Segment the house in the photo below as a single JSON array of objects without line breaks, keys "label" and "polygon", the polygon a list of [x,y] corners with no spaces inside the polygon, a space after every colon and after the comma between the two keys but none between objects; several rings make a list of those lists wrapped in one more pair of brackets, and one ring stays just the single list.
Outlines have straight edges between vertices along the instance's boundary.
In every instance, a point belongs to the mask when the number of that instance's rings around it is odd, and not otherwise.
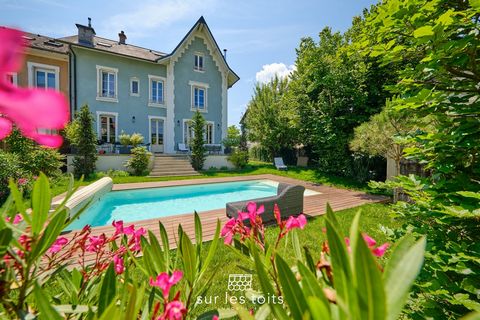
[{"label": "house", "polygon": [[227,90],[240,79],[228,65],[205,20],[202,16],[170,54],[129,44],[125,33],[121,31],[117,40],[108,39],[97,36],[89,18],[88,25],[76,24],[78,31],[77,35],[66,37],[59,40],[69,45],[72,91],[70,95],[72,114],[84,104],[88,105],[95,118],[95,127],[99,140],[106,144],[114,144],[122,132],[130,134],[136,132],[142,134],[153,152],[175,153],[179,143],[188,143],[192,136],[189,121],[197,110],[202,112],[207,123],[205,136],[207,144],[220,144],[227,132],[228,102]]},{"label": "house", "polygon": [[70,90],[69,83],[69,62],[68,45],[49,37],[31,33],[24,33],[23,37],[28,44],[23,65],[18,73],[7,73],[8,80],[15,85],[22,87],[29,87],[50,88],[61,92],[68,98]]}]

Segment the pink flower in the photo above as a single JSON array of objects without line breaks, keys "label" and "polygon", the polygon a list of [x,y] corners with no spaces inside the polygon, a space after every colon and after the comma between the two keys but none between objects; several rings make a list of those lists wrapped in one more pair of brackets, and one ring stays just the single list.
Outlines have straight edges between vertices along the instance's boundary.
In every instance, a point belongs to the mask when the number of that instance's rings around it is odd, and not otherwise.
[{"label": "pink flower", "polygon": [[[13,220],[13,223],[14,225],[20,223],[20,222],[24,220],[23,219],[22,215],[18,214],[16,214]],[[8,222],[12,221],[11,220],[11,219],[8,215],[6,218],[5,216],[5,221]]]},{"label": "pink flower", "polygon": [[277,204],[275,202],[274,207],[274,215],[278,225],[280,226],[280,229],[283,229],[284,225],[282,223],[281,217],[281,213],[279,208]]},{"label": "pink flower", "polygon": [[249,219],[252,225],[256,224],[257,220],[257,216],[258,216],[264,212],[264,205],[261,205],[257,210],[257,204],[254,202],[248,202],[247,207],[247,212],[238,212],[238,219],[242,221]]},{"label": "pink flower", "polygon": [[26,178],[19,178],[17,182],[17,183],[19,186],[23,186],[27,184],[28,183],[28,179]]},{"label": "pink flower", "polygon": [[306,217],[302,214],[301,213],[298,217],[290,216],[287,221],[285,225],[285,226],[287,230],[291,230],[295,228],[298,228],[303,229],[305,226],[307,222]]},{"label": "pink flower", "polygon": [[227,221],[227,222],[224,226],[221,231],[221,235],[224,239],[224,243],[228,245],[230,245],[232,242],[234,234],[234,229],[236,225],[236,219],[234,217]]},{"label": "pink flower", "polygon": [[[146,234],[146,230],[143,228],[139,228],[138,230],[134,231],[132,238],[130,241],[131,244],[133,240],[133,244],[130,249],[133,251],[140,251],[141,249],[141,236],[142,236]],[[125,227],[124,232],[126,229]]]},{"label": "pink flower", "polygon": [[123,229],[123,233],[127,235],[131,235],[134,234],[135,230],[135,226],[133,225],[129,225],[131,226],[125,227]]},{"label": "pink flower", "polygon": [[376,245],[376,241],[367,234],[363,234],[363,237],[369,248],[374,247]]},{"label": "pink flower", "polygon": [[378,247],[371,250],[374,255],[378,257],[382,257],[385,253],[389,246],[389,244],[388,243],[384,243],[384,244]]},{"label": "pink flower", "polygon": [[26,88],[20,88],[13,85],[7,81],[6,73],[11,72],[17,72],[21,67],[26,44],[22,38],[22,32],[13,29],[5,28],[0,28],[0,78],[0,115],[0,139],[5,138],[12,130],[14,122],[24,136],[48,147],[58,147],[62,144],[62,140],[61,136],[56,134],[52,135],[40,133],[46,129],[58,130],[63,128],[68,121],[69,117],[69,109],[68,104],[64,96],[60,93],[54,90],[50,90]]},{"label": "pink flower", "polygon": [[212,320],[219,320],[219,317],[216,315],[215,314],[212,318]]},{"label": "pink flower", "polygon": [[163,316],[159,319],[172,320],[182,320],[187,311],[185,307],[181,301],[175,300],[170,302],[166,305],[165,310]]},{"label": "pink flower", "polygon": [[48,250],[49,253],[56,253],[60,251],[63,247],[65,245],[68,243],[68,239],[64,237],[60,237],[56,239],[56,240]]},{"label": "pink flower", "polygon": [[99,252],[103,247],[106,243],[106,239],[105,234],[101,234],[100,236],[92,236],[88,238],[89,243],[86,248],[86,251],[89,252]]},{"label": "pink flower", "polygon": [[173,272],[172,276],[170,276],[165,272],[158,275],[155,281],[151,277],[150,280],[150,285],[153,286],[160,288],[162,291],[163,296],[166,300],[168,298],[169,292],[171,287],[180,281],[183,276],[183,272],[178,270],[177,270]]},{"label": "pink flower", "polygon": [[124,262],[123,257],[122,257],[118,255],[114,255],[113,259],[114,265],[114,267],[116,274],[122,274],[124,271]]},{"label": "pink flower", "polygon": [[123,222],[122,220],[118,221],[113,220],[115,221],[112,222],[112,226],[115,227],[116,231],[115,230],[115,235],[123,234],[124,233]]}]

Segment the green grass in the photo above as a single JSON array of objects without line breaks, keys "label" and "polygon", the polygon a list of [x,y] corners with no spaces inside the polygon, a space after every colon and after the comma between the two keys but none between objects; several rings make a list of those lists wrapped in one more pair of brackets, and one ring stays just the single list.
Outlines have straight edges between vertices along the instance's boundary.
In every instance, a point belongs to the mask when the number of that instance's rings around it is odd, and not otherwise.
[{"label": "green grass", "polygon": [[[272,174],[288,177],[311,182],[325,185],[334,186],[339,188],[359,190],[368,192],[372,190],[368,188],[367,183],[361,183],[351,178],[340,177],[329,174],[326,174],[314,169],[301,167],[289,166],[288,171],[279,171],[272,165],[268,163],[251,161],[247,167],[240,170],[218,171],[209,170],[201,171],[199,176],[161,177],[131,176],[113,177],[113,184],[126,183],[136,183],[141,182],[164,181],[210,178],[242,176],[249,175]],[[52,184],[52,194],[57,195],[66,191],[68,184],[68,177],[65,176]],[[100,178],[95,176],[81,181],[75,180],[75,186],[87,185]]]},{"label": "green grass", "polygon": [[[344,235],[348,236],[351,223],[356,213],[361,210],[360,230],[367,233],[381,244],[388,241],[388,236],[381,230],[382,226],[392,229],[397,229],[403,222],[390,216],[390,210],[388,206],[384,204],[367,204],[356,208],[343,210],[336,212],[336,216],[342,228]],[[228,274],[249,273],[255,273],[247,271],[253,267],[252,262],[245,258],[242,261],[232,250],[226,246],[221,246],[212,262],[212,273],[215,273],[211,287],[205,296],[219,296],[224,297],[227,290]],[[300,243],[302,247],[307,247],[311,253],[314,259],[318,260],[321,250],[322,243],[326,240],[326,235],[322,230],[325,226],[323,215],[309,220],[304,230],[298,231]],[[289,263],[294,263],[291,243],[288,238],[283,240],[283,246],[281,245],[280,253]],[[266,234],[266,238],[272,241],[277,238],[278,228],[274,226],[267,228]],[[224,303],[224,298],[214,307],[221,308],[229,308],[230,306]],[[253,281],[253,290],[259,290],[259,285],[255,278]],[[200,308],[199,312],[210,310],[211,305],[204,308]]]}]

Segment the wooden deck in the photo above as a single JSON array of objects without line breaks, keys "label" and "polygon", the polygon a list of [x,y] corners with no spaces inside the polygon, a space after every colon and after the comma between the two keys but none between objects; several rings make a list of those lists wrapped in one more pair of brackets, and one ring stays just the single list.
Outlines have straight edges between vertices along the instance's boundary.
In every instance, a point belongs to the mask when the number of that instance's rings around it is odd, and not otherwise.
[{"label": "wooden deck", "polygon": [[[120,190],[188,185],[253,180],[267,179],[286,183],[303,185],[307,189],[319,192],[320,194],[305,196],[304,201],[304,214],[311,217],[318,216],[325,213],[327,201],[335,211],[355,207],[363,204],[377,202],[384,202],[388,199],[381,196],[369,195],[362,192],[336,188],[312,183],[295,179],[268,174],[258,175],[218,178],[213,178],[156,182],[146,182],[138,183],[116,184],[112,187],[114,191]],[[186,233],[194,240],[194,222],[193,213],[140,221],[134,223],[137,228],[142,227],[158,235],[159,229],[159,220],[163,223],[169,235],[171,246],[175,248],[175,240],[177,236],[178,225],[181,224]],[[212,239],[214,235],[217,220],[218,218],[223,226],[227,219],[224,208],[199,213],[203,229],[203,237],[204,241],[208,241]],[[98,235],[104,232],[107,236],[113,234],[114,230],[113,226],[92,227],[92,235]],[[73,235],[76,231],[71,231],[63,236],[69,237]]]}]

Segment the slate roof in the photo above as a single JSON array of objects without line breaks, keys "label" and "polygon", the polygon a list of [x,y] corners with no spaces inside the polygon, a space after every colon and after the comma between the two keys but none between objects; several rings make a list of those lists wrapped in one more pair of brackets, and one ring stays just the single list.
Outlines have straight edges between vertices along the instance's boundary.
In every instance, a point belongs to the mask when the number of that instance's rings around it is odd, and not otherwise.
[{"label": "slate roof", "polygon": [[118,40],[113,40],[100,37],[94,35],[94,47],[82,44],[79,44],[77,35],[73,35],[75,36],[70,36],[58,39],[78,46],[87,48],[91,48],[116,54],[150,61],[155,62],[160,58],[161,58],[167,55],[165,53],[129,44],[119,44]]},{"label": "slate roof", "polygon": [[69,49],[67,44],[57,41],[57,39],[37,34],[25,32],[23,37],[27,42],[29,47],[42,50],[63,54],[67,54]]}]

